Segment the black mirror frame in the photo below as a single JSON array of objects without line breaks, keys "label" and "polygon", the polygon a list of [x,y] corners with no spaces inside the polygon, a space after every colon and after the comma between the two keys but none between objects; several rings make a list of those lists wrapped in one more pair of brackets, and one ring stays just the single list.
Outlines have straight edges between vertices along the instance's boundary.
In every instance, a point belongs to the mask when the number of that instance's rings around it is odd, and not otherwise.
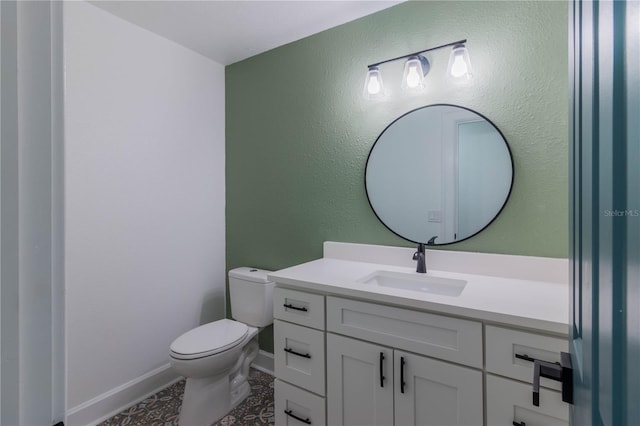
[{"label": "black mirror frame", "polygon": [[504,209],[507,204],[512,192],[515,180],[515,170],[513,156],[511,148],[507,140],[501,130],[490,120],[482,114],[469,108],[458,105],[441,103],[437,103],[424,106],[413,109],[403,114],[392,121],[378,136],[369,151],[365,165],[364,182],[365,192],[369,206],[380,223],[381,223],[390,231],[394,234],[403,239],[416,244],[427,244],[427,242],[415,241],[400,234],[395,231],[382,220],[372,205],[367,186],[367,169],[370,157],[377,143],[389,127],[407,115],[419,110],[431,107],[440,106],[454,107],[469,111],[481,117],[493,126],[502,138],[506,146],[508,152],[511,165],[512,175],[509,190],[501,207],[492,219],[483,227],[476,232],[462,239],[444,243],[429,244],[430,247],[437,246],[444,246],[459,243],[467,240],[479,234],[492,224]]}]

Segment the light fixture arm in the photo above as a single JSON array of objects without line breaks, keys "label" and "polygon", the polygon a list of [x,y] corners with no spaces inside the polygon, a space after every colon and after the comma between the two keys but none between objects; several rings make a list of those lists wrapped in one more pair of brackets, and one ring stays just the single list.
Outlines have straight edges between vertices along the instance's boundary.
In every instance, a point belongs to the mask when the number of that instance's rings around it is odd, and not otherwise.
[{"label": "light fixture arm", "polygon": [[413,56],[418,56],[424,53],[431,51],[436,50],[447,47],[466,43],[468,39],[461,40],[445,44],[435,47],[400,56],[390,59],[368,65],[367,68],[375,67],[385,63],[391,62]]}]

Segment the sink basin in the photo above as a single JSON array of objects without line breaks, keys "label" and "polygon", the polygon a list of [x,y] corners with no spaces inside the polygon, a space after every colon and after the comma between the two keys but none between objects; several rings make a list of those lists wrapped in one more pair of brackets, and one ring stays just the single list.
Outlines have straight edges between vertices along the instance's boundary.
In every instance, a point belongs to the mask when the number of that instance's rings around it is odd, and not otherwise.
[{"label": "sink basin", "polygon": [[432,276],[425,274],[396,272],[390,271],[377,271],[358,280],[358,282],[383,287],[400,289],[426,293],[456,297],[460,295],[467,283],[467,281],[442,277]]}]

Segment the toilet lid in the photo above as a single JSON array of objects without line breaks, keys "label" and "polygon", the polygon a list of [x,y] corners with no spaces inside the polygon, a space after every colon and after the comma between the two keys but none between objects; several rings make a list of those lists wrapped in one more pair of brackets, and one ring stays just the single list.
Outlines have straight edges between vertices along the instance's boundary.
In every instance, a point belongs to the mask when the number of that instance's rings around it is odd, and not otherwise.
[{"label": "toilet lid", "polygon": [[171,344],[170,348],[172,355],[178,358],[187,359],[198,358],[218,353],[229,349],[235,346],[244,339],[248,332],[248,326],[240,322],[224,319],[210,323],[205,324],[187,332],[179,337]]}]

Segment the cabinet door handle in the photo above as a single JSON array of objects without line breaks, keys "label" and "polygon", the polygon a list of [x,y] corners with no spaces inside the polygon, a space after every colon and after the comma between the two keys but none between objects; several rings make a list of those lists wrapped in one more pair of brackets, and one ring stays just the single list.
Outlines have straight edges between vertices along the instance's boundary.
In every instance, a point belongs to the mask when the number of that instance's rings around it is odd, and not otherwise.
[{"label": "cabinet door handle", "polygon": [[514,425],[512,426],[526,426],[526,423],[524,422],[517,422],[514,420],[512,424]]},{"label": "cabinet door handle", "polygon": [[285,352],[301,357],[309,359],[311,358],[311,355],[307,353],[308,354],[303,354],[295,351],[290,348],[285,347],[284,350]]},{"label": "cabinet door handle", "polygon": [[405,392],[404,388],[405,386],[404,375],[404,371],[405,361],[404,357],[401,357],[400,362],[400,389],[402,394],[406,393]]},{"label": "cabinet door handle", "polygon": [[289,304],[285,303],[283,306],[288,309],[290,309],[306,312],[309,310],[305,307],[298,307],[291,304]]},{"label": "cabinet door handle", "polygon": [[291,417],[301,422],[311,425],[311,422],[309,418],[304,419],[294,414],[293,414],[292,410],[284,410],[284,412],[286,415]]},{"label": "cabinet door handle", "polygon": [[383,362],[385,358],[383,352],[380,352],[379,362],[380,378],[380,385],[382,389],[384,387],[384,383],[385,377],[383,374]]}]

